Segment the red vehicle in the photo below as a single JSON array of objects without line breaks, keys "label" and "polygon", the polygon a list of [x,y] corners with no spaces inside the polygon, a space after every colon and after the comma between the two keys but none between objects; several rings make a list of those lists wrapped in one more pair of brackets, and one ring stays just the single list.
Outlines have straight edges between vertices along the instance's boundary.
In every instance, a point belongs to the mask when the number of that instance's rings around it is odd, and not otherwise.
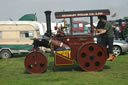
[{"label": "red vehicle", "polygon": [[[56,11],[55,15],[57,19],[65,18],[69,18],[70,20],[70,29],[69,27],[70,32],[65,34],[63,31],[58,31],[57,35],[52,35],[51,32],[51,26],[50,17],[51,11],[47,11],[45,12],[46,16],[47,26],[47,31],[41,40],[37,39],[34,39],[34,43],[33,44],[34,46],[33,51],[26,56],[24,63],[26,70],[31,73],[38,73],[45,72],[46,70],[48,61],[47,60],[47,56],[40,52],[39,47],[42,46],[56,48],[55,51],[54,62],[55,66],[69,65],[73,65],[75,60],[83,70],[88,71],[98,71],[102,69],[103,68],[107,58],[108,58],[108,54],[106,48],[102,47],[102,46],[95,43],[94,44],[93,36],[94,38],[93,27],[93,18],[94,16],[105,15],[109,15],[110,13],[111,12],[107,9],[103,9],[105,10],[93,10],[75,11],[57,12]],[[73,26],[73,20],[72,20],[75,16],[75,18],[82,17],[90,17],[91,27],[90,33],[86,34],[84,32],[76,33],[75,35],[73,30],[72,32]]]},{"label": "red vehicle", "polygon": [[125,39],[127,36],[128,38],[128,20],[124,20],[120,19],[118,20],[112,21],[112,22],[114,25],[119,27],[120,29],[119,33],[119,37]]},{"label": "red vehicle", "polygon": [[84,21],[73,21],[72,24],[73,24],[72,27],[72,32],[81,32],[88,31],[88,29],[89,28],[85,27]]}]

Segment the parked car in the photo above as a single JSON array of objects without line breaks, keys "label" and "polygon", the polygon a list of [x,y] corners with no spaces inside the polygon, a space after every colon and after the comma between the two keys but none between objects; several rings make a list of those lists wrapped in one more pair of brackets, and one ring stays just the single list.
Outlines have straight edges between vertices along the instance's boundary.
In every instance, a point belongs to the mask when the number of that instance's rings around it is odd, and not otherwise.
[{"label": "parked car", "polygon": [[[123,53],[124,53],[128,52],[128,43],[122,40],[114,40],[113,44],[114,48],[113,46],[113,52],[115,56],[118,56],[122,54]],[[97,38],[94,38],[95,44],[97,42]]]},{"label": "parked car", "polygon": [[113,52],[115,56],[118,56],[123,53],[128,52],[128,43],[122,40],[114,40],[114,44],[113,42],[114,47],[113,48]]}]

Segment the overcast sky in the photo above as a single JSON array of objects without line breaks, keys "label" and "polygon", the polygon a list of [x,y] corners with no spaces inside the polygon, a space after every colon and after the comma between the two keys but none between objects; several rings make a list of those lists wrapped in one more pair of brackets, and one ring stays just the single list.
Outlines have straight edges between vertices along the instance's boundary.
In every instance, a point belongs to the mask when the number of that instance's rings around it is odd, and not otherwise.
[{"label": "overcast sky", "polygon": [[[75,11],[79,10],[83,10],[98,9],[110,9],[111,13],[111,16],[114,12],[115,13],[118,15],[114,18],[118,19],[116,18],[123,18],[124,16],[128,16],[128,0],[0,0],[0,21],[8,21],[11,17],[14,21],[19,19],[19,18],[25,14],[35,13],[37,14],[37,18],[39,22],[44,22],[45,20],[45,18],[44,11],[49,10],[53,11],[52,12],[52,21],[55,21],[54,12],[58,11],[67,10],[65,11],[77,10]],[[113,17],[112,19],[114,19]]]}]

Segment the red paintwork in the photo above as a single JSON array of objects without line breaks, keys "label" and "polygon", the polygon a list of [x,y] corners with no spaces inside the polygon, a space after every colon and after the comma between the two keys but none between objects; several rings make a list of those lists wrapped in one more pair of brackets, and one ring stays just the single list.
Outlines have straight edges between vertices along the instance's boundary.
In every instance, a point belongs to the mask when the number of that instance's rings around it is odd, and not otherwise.
[{"label": "red paintwork", "polygon": [[[79,48],[84,44],[88,42],[94,42],[93,37],[94,36],[88,35],[76,35],[78,36],[73,35],[72,36],[68,36],[64,37],[64,41],[63,42],[68,44],[71,49],[72,53],[71,52],[72,58],[72,59],[76,59],[77,57],[77,53]],[[69,38],[69,42],[68,40]]]},{"label": "red paintwork", "polygon": [[24,65],[27,71],[31,73],[40,73],[45,71],[47,67],[47,58],[41,53],[37,51],[34,51],[30,53],[25,57],[24,64]]},{"label": "red paintwork", "polygon": [[[68,44],[68,46],[71,50],[71,58],[69,59],[65,58],[64,56],[58,55],[55,56],[55,64],[58,65],[69,65],[73,64],[73,60],[77,59],[78,52],[79,48],[85,44],[85,43],[92,42],[93,43],[94,42],[93,37],[90,33],[90,35],[75,35],[65,36],[61,41],[61,37],[55,37],[57,36],[53,37],[53,40],[57,38],[58,39],[65,44],[67,45],[65,46],[66,48]],[[56,42],[57,45],[58,43],[58,45],[61,43]]]},{"label": "red paintwork", "polygon": [[61,55],[56,54],[55,57],[55,65],[72,65],[73,64],[73,60],[72,60]]},{"label": "red paintwork", "polygon": [[121,26],[120,32],[121,31],[122,33],[126,25],[124,22]]},{"label": "red paintwork", "polygon": [[[94,43],[85,43],[87,44],[83,45],[79,51],[78,55],[77,60],[81,68],[86,71],[97,71],[101,69],[101,67],[102,69],[105,63],[107,58],[106,51],[103,47]],[[89,49],[89,48],[93,48],[94,49]]]},{"label": "red paintwork", "polygon": [[51,39],[51,45],[52,45],[57,48],[59,48],[70,47],[61,41],[56,39]]},{"label": "red paintwork", "polygon": [[[77,28],[73,28],[72,26],[72,32],[84,32],[84,21],[73,21],[72,24],[77,24],[78,26]],[[82,27],[79,26],[79,24],[82,24]]]},{"label": "red paintwork", "polygon": [[[57,39],[61,40],[61,41],[70,47],[71,51],[71,56],[72,58],[70,59],[76,59],[77,57],[77,53],[79,48],[84,44],[88,42],[94,42],[93,37],[91,34],[89,35],[71,35],[63,37],[62,41],[61,38],[62,37],[57,37]],[[54,38],[56,38],[55,36]]]}]

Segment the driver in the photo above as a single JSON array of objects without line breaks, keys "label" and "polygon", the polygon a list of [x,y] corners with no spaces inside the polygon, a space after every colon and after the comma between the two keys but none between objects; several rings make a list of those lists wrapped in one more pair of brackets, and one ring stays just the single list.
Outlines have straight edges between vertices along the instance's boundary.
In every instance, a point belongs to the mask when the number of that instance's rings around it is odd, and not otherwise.
[{"label": "driver", "polygon": [[104,15],[103,15],[98,17],[100,21],[99,20],[100,25],[99,29],[95,30],[97,31],[96,35],[100,36],[99,41],[98,40],[99,44],[100,44],[104,46],[106,49],[108,45],[109,58],[106,60],[113,60],[114,59],[113,52],[113,45],[114,33],[112,28],[112,24],[111,23],[107,21],[107,17]]}]

